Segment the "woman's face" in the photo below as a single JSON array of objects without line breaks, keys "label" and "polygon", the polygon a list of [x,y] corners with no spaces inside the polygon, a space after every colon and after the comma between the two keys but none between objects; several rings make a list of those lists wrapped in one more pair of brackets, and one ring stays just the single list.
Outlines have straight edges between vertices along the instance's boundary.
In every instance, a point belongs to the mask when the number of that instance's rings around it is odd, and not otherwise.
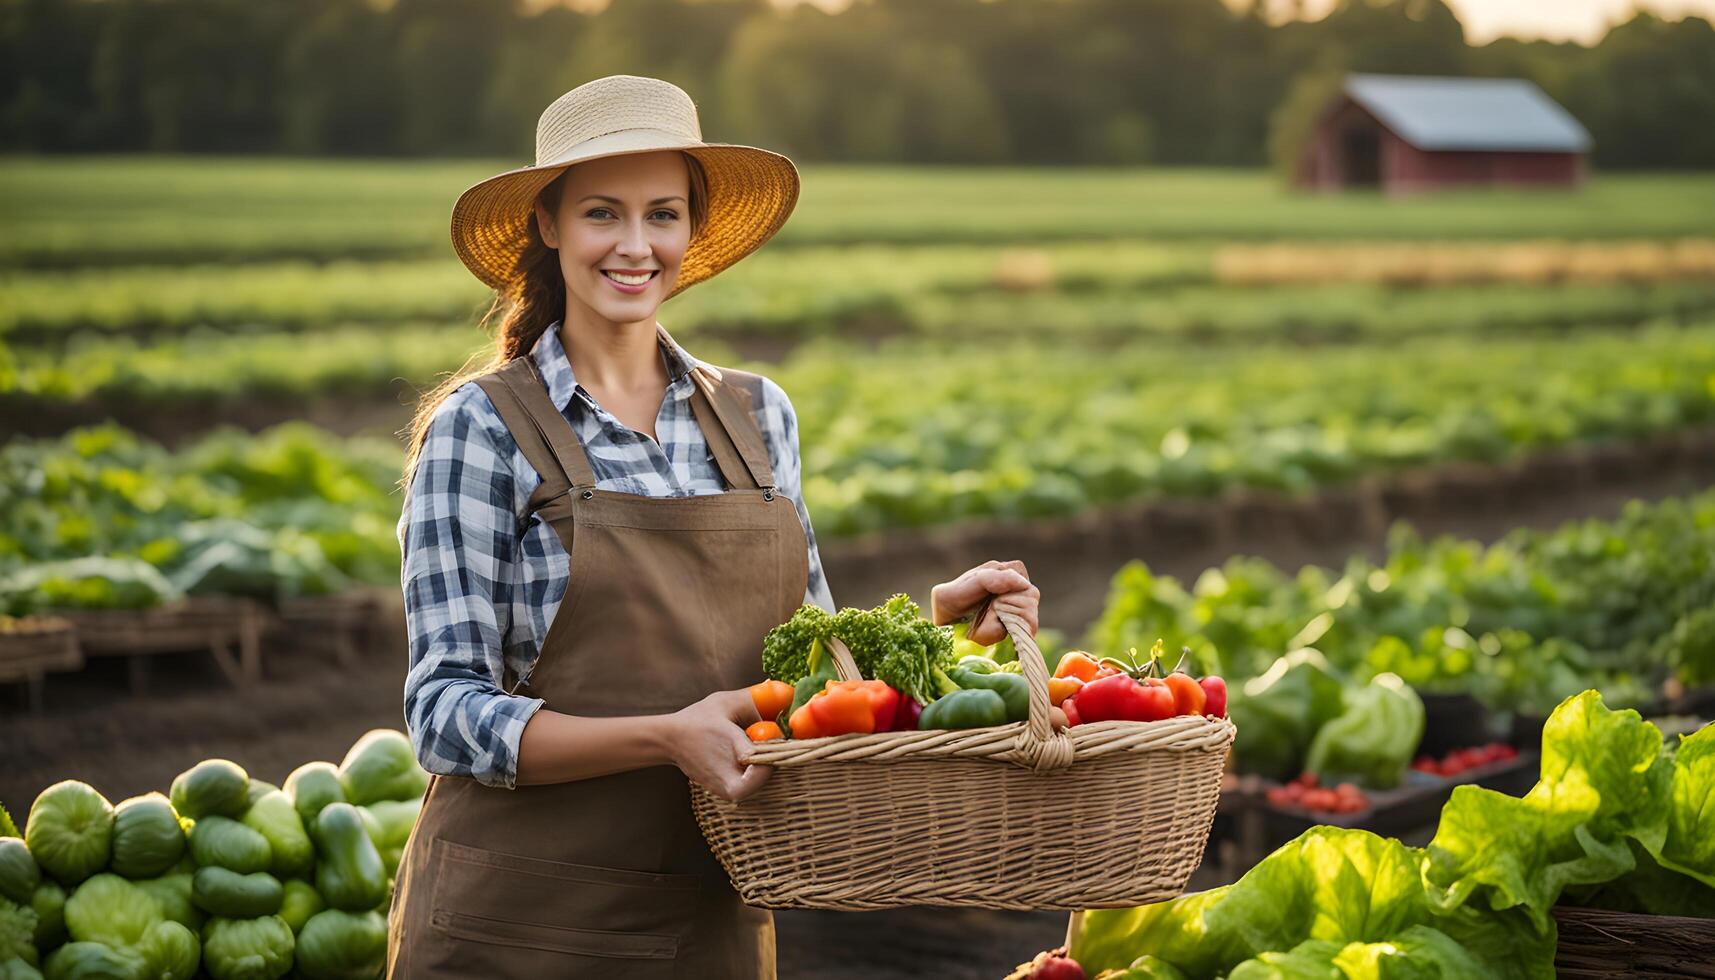
[{"label": "woman's face", "polygon": [[549,216],[539,202],[535,208],[544,243],[559,250],[560,267],[568,287],[568,302],[582,305],[614,324],[652,320],[659,305],[671,291],[691,238],[688,197],[690,180],[686,161],[676,150],[592,160],[571,167],[564,178],[558,214]]}]

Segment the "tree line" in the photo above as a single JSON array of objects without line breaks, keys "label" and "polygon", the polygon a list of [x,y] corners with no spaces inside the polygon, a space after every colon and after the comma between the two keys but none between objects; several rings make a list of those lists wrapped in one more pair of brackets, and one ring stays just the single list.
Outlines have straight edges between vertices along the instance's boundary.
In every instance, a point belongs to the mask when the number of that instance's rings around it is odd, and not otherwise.
[{"label": "tree line", "polygon": [[860,0],[838,14],[807,5],[781,10],[763,0],[616,0],[597,13],[490,0],[0,0],[0,150],[36,152],[160,151],[353,155],[498,155],[530,160],[536,116],[557,95],[588,79],[619,72],[667,77],[697,99],[706,139],[767,145],[806,161],[947,163],[1255,165],[1268,159],[1270,133],[1345,70],[1522,77],[1534,80],[1592,130],[1595,164],[1613,169],[1715,166],[1715,28],[1699,17],[1670,23],[1641,13],[1593,46],[1502,39],[1479,47],[1466,44],[1457,16],[1440,0],[1344,0],[1324,20],[1271,25],[1254,11],[1234,11],[1219,0]]}]

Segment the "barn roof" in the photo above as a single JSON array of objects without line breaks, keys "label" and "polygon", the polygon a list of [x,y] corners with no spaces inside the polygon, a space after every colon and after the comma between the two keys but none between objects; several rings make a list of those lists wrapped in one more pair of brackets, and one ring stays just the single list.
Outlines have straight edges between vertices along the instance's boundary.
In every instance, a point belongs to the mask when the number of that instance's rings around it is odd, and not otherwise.
[{"label": "barn roof", "polygon": [[1578,152],[1590,149],[1591,137],[1582,125],[1533,83],[1528,80],[1387,75],[1353,73],[1346,78],[1344,93],[1410,144],[1424,150],[1500,150]]}]

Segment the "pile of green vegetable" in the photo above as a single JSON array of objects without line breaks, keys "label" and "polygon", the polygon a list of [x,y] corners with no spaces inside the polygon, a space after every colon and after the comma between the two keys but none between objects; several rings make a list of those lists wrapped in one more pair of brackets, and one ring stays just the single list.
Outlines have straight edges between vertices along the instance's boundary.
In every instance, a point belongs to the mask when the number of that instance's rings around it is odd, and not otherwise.
[{"label": "pile of green vegetable", "polygon": [[1426,849],[1356,830],[1316,827],[1276,851],[1232,885],[1137,909],[1087,911],[1069,953],[1091,975],[1108,980],[1435,977],[1553,978],[1556,903],[1670,915],[1715,918],[1715,725],[1666,745],[1659,730],[1632,710],[1608,710],[1598,693],[1589,691],[1563,701],[1544,726],[1541,779],[1522,799],[1469,785],[1457,786]]},{"label": "pile of green vegetable", "polygon": [[1688,686],[1715,683],[1715,491],[1687,498],[1629,505],[1617,519],[1573,522],[1552,531],[1518,530],[1492,545],[1448,538],[1427,542],[1404,527],[1395,530],[1382,563],[1353,557],[1339,573],[1309,566],[1294,576],[1259,559],[1238,558],[1204,572],[1190,589],[1135,562],[1116,575],[1105,610],[1088,637],[1091,649],[1121,649],[1163,636],[1170,646],[1188,644],[1203,666],[1233,679],[1260,676],[1282,652],[1313,646],[1338,670],[1358,679],[1390,671],[1420,690],[1469,692],[1495,709],[1543,713],[1568,695],[1593,686],[1614,703],[1640,703],[1671,677]]},{"label": "pile of green vegetable", "polygon": [[387,485],[397,478],[398,451],[388,443],[333,439],[309,426],[292,423],[258,435],[224,431],[176,454],[113,425],[77,430],[58,440],[13,440],[0,451],[0,613],[20,615],[51,608],[144,608],[189,595],[241,595],[268,600],[336,592],[357,583],[396,584],[399,558],[394,529],[400,504]]},{"label": "pile of green vegetable", "polygon": [[315,761],[295,769],[282,788],[254,779],[229,760],[206,760],[176,777],[167,796],[154,792],[112,805],[89,784],[67,779],[44,790],[33,803],[22,834],[0,809],[0,978],[7,980],[92,978],[177,980],[205,974],[219,980],[271,980],[293,971],[312,980],[380,977],[386,952],[386,914],[395,873],[428,783],[404,734],[377,728],[356,741],[339,766]]}]

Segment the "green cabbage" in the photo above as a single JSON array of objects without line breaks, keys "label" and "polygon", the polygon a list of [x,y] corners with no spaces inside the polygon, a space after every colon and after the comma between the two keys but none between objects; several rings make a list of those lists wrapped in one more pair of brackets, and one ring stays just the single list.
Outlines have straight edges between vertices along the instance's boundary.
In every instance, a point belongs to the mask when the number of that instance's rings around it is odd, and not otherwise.
[{"label": "green cabbage", "polygon": [[1421,741],[1426,714],[1420,696],[1396,675],[1383,672],[1365,685],[1344,690],[1344,712],[1321,727],[1313,738],[1306,759],[1306,769],[1319,775],[1324,786],[1350,781],[1370,788],[1387,789],[1397,786]]},{"label": "green cabbage", "polygon": [[291,970],[294,957],[294,937],[286,923],[275,915],[246,919],[213,918],[206,924],[202,963],[214,980],[274,980]]},{"label": "green cabbage", "polygon": [[68,779],[48,787],[34,801],[27,822],[25,838],[28,848],[42,868],[65,885],[75,885],[107,866],[110,856],[115,811],[108,800],[87,783]]},{"label": "green cabbage", "polygon": [[144,878],[161,874],[180,860],[186,847],[185,834],[178,817],[167,797],[157,792],[131,798],[120,803],[115,810],[112,850],[112,869],[126,878]]},{"label": "green cabbage", "polygon": [[330,909],[318,913],[309,920],[298,936],[295,956],[299,972],[312,980],[347,980],[380,976],[385,964],[387,945],[387,924],[382,915],[375,911],[353,912]]}]

